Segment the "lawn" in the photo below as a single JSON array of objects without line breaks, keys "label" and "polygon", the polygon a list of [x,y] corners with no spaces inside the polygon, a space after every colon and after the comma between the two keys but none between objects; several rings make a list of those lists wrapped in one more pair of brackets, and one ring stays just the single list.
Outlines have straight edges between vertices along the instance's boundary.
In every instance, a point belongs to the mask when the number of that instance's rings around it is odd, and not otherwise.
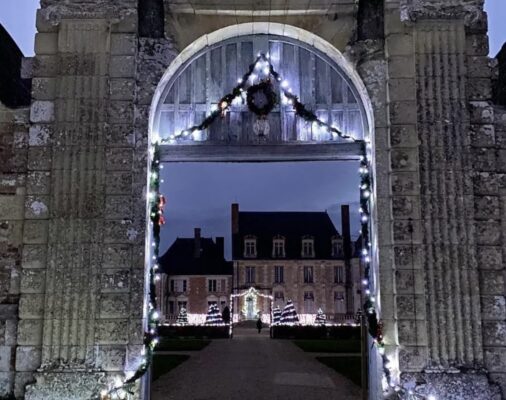
[{"label": "lawn", "polygon": [[305,352],[311,352],[334,353],[360,353],[360,341],[351,339],[349,340],[294,340],[293,342]]},{"label": "lawn", "polygon": [[210,340],[194,339],[177,339],[167,338],[161,337],[160,341],[155,350],[156,351],[197,351],[201,350],[205,347],[211,342]]},{"label": "lawn", "polygon": [[171,370],[175,368],[182,363],[187,360],[190,356],[186,355],[173,355],[157,354],[153,354],[152,376],[152,380],[154,381]]},{"label": "lawn", "polygon": [[322,363],[349,379],[357,385],[361,387],[361,357],[355,357],[343,356],[341,357],[316,357],[317,360]]}]

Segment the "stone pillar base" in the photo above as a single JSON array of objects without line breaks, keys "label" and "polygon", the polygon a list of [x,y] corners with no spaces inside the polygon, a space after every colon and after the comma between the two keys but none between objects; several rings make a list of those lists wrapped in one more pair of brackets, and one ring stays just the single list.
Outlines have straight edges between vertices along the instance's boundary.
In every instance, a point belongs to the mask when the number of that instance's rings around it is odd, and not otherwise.
[{"label": "stone pillar base", "polygon": [[409,383],[417,382],[415,392],[426,396],[434,395],[436,399],[443,400],[502,400],[501,390],[499,386],[491,382],[485,373],[473,371],[452,373],[448,372],[444,373],[402,373],[401,378],[403,386]]},{"label": "stone pillar base", "polygon": [[36,383],[27,386],[25,396],[25,400],[81,400],[100,399],[100,391],[103,390],[107,379],[106,373],[100,372],[68,371],[60,372],[39,372],[35,374]]}]

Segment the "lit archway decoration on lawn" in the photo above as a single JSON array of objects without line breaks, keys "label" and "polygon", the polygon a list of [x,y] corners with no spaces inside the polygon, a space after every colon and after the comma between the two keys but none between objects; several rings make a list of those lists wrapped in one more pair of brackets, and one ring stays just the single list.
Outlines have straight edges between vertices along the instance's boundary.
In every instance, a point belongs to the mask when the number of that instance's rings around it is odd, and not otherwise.
[{"label": "lit archway decoration on lawn", "polygon": [[231,294],[230,298],[230,302],[231,318],[229,331],[231,338],[233,333],[234,311],[234,305],[233,300],[247,296],[259,296],[263,298],[266,298],[270,300],[270,309],[269,313],[271,326],[273,319],[273,307],[274,297],[271,295],[259,293],[261,292],[253,287],[252,287],[240,293],[235,294]]}]

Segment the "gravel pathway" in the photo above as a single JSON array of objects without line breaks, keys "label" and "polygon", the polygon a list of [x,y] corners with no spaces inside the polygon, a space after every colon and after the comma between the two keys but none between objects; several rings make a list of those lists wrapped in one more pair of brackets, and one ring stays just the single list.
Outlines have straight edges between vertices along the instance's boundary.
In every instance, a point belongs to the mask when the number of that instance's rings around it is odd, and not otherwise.
[{"label": "gravel pathway", "polygon": [[343,400],[360,400],[360,389],[346,378],[320,363],[309,353],[305,353],[289,340],[269,340],[267,329],[260,335],[250,329],[242,331],[234,331],[234,339],[213,340],[210,345],[198,352],[188,352],[190,359],[151,384],[151,400],[320,400],[338,399]]}]

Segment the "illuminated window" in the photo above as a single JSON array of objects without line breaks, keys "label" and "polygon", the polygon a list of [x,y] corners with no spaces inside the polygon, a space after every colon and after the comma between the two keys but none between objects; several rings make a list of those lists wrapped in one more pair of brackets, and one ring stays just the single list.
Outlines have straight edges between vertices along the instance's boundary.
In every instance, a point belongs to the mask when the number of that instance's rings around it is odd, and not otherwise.
[{"label": "illuminated window", "polygon": [[170,291],[173,292],[177,292],[181,293],[187,291],[187,280],[185,279],[171,279],[170,282]]},{"label": "illuminated window", "polygon": [[208,292],[216,292],[217,290],[217,280],[215,279],[209,279],[208,282]]}]

